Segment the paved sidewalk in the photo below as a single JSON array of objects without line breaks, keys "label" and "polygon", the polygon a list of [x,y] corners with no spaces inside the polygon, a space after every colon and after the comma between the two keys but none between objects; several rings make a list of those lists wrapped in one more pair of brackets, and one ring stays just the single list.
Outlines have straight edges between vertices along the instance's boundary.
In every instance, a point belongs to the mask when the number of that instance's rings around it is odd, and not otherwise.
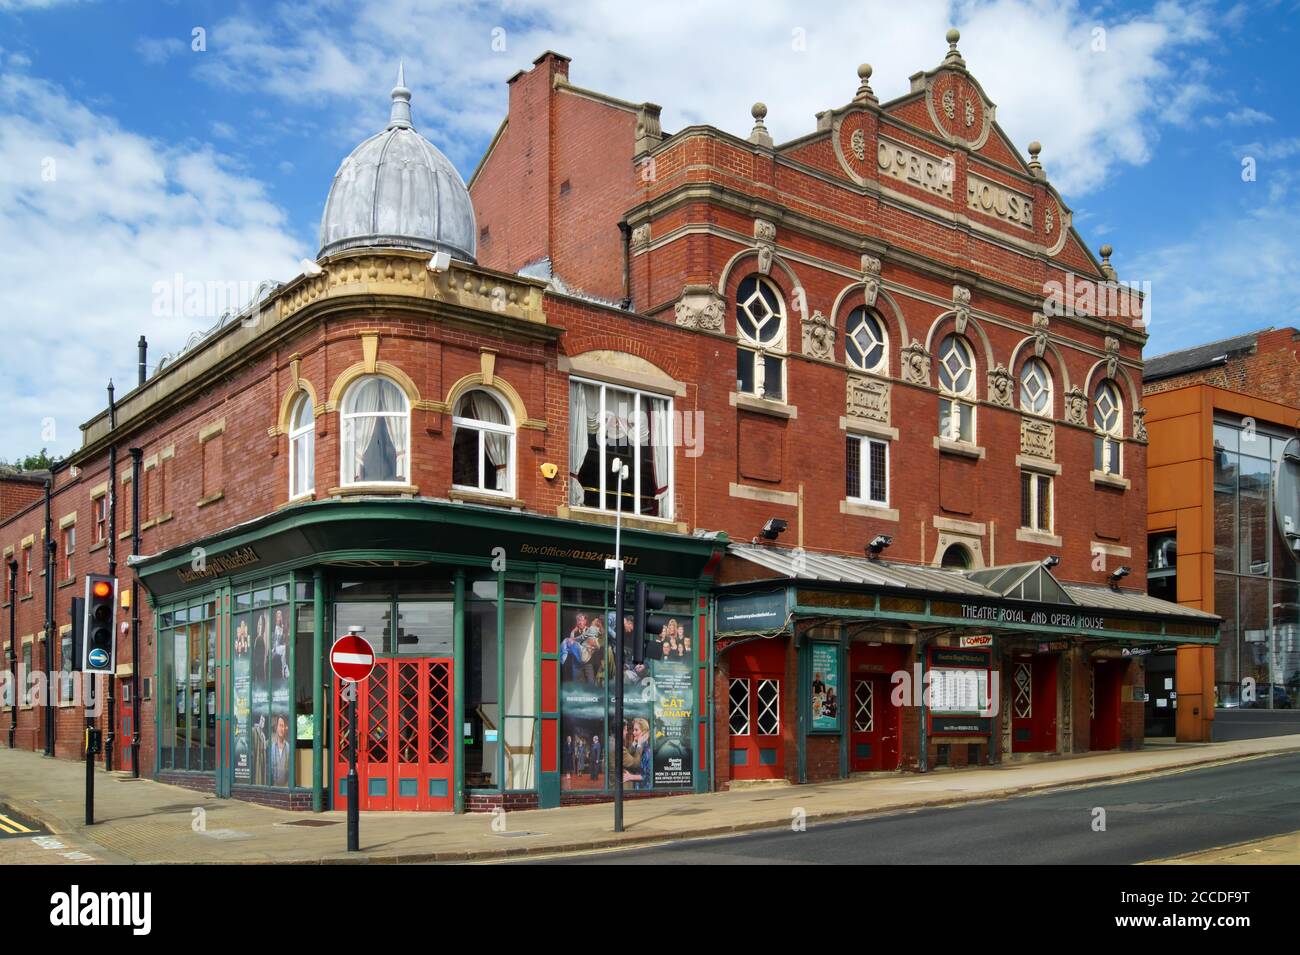
[{"label": "paved sidewalk", "polygon": [[786,826],[800,809],[810,822],[1004,797],[1059,787],[1127,780],[1132,777],[1275,753],[1300,751],[1300,735],[1217,743],[1156,746],[1139,752],[1095,754],[996,767],[938,771],[922,775],[887,774],[817,785],[753,787],[731,792],[629,801],[625,807],[626,832],[614,834],[611,804],[509,813],[504,832],[493,831],[493,816],[482,814],[363,813],[361,824],[361,853],[345,853],[345,813],[292,812],[209,796],[154,782],[96,773],[97,826],[83,826],[84,764],[18,751],[0,750],[0,802],[39,821],[108,862],[169,863],[340,863],[492,860],[517,855],[580,851]]},{"label": "paved sidewalk", "polygon": [[1205,865],[1300,865],[1300,831],[1281,836],[1202,851],[1160,860],[1156,864]]}]

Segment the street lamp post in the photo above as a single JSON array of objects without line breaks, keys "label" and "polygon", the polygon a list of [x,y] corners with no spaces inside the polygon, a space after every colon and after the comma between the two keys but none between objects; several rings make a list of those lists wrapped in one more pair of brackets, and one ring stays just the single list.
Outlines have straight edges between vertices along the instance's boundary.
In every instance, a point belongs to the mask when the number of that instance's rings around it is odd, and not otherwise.
[{"label": "street lamp post", "polygon": [[614,832],[623,832],[623,798],[624,792],[621,753],[624,716],[624,625],[625,582],[623,563],[621,555],[621,518],[623,481],[628,477],[629,469],[617,456],[612,462],[611,470],[617,477],[615,555],[612,560],[606,560],[606,568],[615,571],[615,621],[611,634],[607,634],[607,653],[618,647],[615,657],[615,720],[613,744],[618,747],[619,757],[613,760],[615,797],[614,804]]}]

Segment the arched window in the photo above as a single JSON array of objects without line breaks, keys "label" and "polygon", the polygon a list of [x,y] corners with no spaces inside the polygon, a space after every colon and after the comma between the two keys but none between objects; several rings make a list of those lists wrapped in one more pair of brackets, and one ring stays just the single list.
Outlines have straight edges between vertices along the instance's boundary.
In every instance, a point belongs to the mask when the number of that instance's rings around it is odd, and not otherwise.
[{"label": "arched window", "polygon": [[884,326],[879,317],[865,308],[860,306],[850,311],[845,328],[845,349],[847,362],[853,367],[866,371],[879,372],[885,370],[888,344]]},{"label": "arched window", "polygon": [[972,348],[964,337],[953,334],[943,338],[938,353],[938,378],[941,397],[939,407],[939,434],[943,439],[973,443],[975,431],[976,368]]},{"label": "arched window", "polygon": [[511,414],[496,396],[486,390],[471,390],[457,400],[453,413],[453,443],[452,480],[455,487],[506,495],[513,495],[515,432]]},{"label": "arched window", "polygon": [[736,323],[739,345],[737,353],[737,391],[779,401],[784,399],[784,360],[785,338],[784,303],[778,290],[769,280],[753,274],[740,281],[736,295]]},{"label": "arched window", "polygon": [[1022,368],[1020,376],[1020,406],[1022,411],[1043,416],[1052,416],[1052,380],[1050,371],[1045,362],[1037,358],[1030,358]]},{"label": "arched window", "polygon": [[289,494],[291,498],[307,494],[314,490],[314,411],[310,395],[303,393],[296,400],[290,418],[289,445]]},{"label": "arched window", "polygon": [[1093,394],[1093,420],[1095,432],[1094,445],[1094,468],[1102,473],[1118,475],[1122,473],[1122,444],[1120,440],[1123,435],[1123,406],[1118,387],[1112,380],[1106,379],[1099,383]]},{"label": "arched window", "polygon": [[941,558],[941,566],[945,568],[960,569],[968,569],[972,566],[973,562],[970,550],[963,544],[951,544],[945,550]]},{"label": "arched window", "polygon": [[343,484],[407,484],[410,479],[409,461],[410,455],[409,401],[404,391],[389,379],[378,376],[367,376],[358,379],[349,386],[342,400],[341,479]]}]

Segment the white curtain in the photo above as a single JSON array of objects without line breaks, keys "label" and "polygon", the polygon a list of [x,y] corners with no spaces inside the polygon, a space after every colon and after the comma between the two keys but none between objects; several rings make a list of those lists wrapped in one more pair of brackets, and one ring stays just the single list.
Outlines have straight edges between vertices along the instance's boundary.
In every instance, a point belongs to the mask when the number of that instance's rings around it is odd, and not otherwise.
[{"label": "white curtain", "polygon": [[348,408],[349,416],[344,417],[350,430],[351,442],[352,472],[347,478],[352,481],[360,481],[365,479],[364,470],[365,453],[373,439],[376,426],[379,419],[371,413],[381,410],[381,382],[377,379],[369,379],[353,390]]},{"label": "white curtain", "polygon": [[673,440],[667,402],[659,399],[647,399],[651,408],[650,440],[653,451],[654,496],[657,504],[657,517],[672,518],[669,507],[669,471]]},{"label": "white curtain", "polygon": [[598,433],[600,426],[600,393],[597,387],[575,382],[571,384],[570,407],[569,464],[569,505],[578,507],[584,503],[584,490],[578,477],[589,450],[589,436]]},{"label": "white curtain", "polygon": [[[485,485],[498,490],[504,489],[508,483],[508,472],[510,453],[510,435],[499,432],[484,430],[480,432],[484,445],[484,454],[496,472],[491,477],[484,475]],[[500,404],[489,395],[479,392],[469,394],[472,416],[477,420],[500,425],[507,425],[508,421]]]}]

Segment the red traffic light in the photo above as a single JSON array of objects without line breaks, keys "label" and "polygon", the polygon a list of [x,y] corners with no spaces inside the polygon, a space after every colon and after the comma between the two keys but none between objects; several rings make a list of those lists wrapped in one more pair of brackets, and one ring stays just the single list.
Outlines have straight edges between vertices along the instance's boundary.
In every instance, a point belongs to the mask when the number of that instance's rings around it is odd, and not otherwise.
[{"label": "red traffic light", "polygon": [[111,584],[107,581],[95,581],[92,586],[92,593],[94,597],[103,599],[111,596],[112,590]]}]

